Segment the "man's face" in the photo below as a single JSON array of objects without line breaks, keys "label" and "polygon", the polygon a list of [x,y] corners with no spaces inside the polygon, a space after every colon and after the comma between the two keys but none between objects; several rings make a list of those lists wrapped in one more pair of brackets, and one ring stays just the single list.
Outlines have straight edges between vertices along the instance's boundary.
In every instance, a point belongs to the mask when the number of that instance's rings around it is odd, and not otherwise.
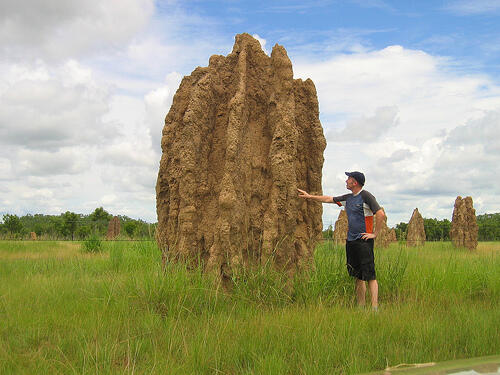
[{"label": "man's face", "polygon": [[346,187],[347,189],[352,191],[353,188],[357,185],[357,181],[352,177],[348,177],[346,181]]}]

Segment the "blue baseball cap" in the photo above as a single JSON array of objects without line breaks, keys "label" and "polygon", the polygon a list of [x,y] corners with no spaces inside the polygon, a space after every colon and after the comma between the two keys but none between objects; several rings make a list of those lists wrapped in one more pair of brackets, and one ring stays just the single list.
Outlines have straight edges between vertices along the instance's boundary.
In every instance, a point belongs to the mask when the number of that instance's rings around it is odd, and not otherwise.
[{"label": "blue baseball cap", "polygon": [[353,178],[362,186],[365,184],[365,178],[364,174],[358,171],[353,171],[355,172],[345,172],[346,175]]}]

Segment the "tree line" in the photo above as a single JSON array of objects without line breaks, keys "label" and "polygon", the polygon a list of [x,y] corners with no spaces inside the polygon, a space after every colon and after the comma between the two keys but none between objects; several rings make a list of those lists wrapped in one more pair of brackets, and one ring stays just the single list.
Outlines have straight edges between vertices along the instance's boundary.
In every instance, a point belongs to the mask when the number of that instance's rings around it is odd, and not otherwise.
[{"label": "tree line", "polygon": [[[95,209],[90,215],[79,214],[68,211],[59,215],[29,214],[23,216],[19,216],[12,214],[7,214],[3,215],[3,223],[0,223],[0,238],[9,239],[29,239],[32,232],[36,233],[37,238],[47,239],[83,240],[93,237],[97,237],[101,238],[106,236],[109,222],[113,216],[101,207]],[[120,221],[121,230],[120,237],[124,239],[150,239],[154,238],[154,231],[157,225],[148,223],[142,220],[133,219],[123,215],[117,215]]]},{"label": "tree line", "polygon": [[[500,213],[494,213],[492,214],[487,214],[477,215],[476,217],[478,228],[478,241],[500,241]],[[426,239],[429,241],[446,241],[450,240],[449,234],[451,227],[451,221],[447,219],[440,220],[433,218],[432,219],[424,218],[424,228],[426,235]],[[406,239],[406,235],[408,223],[401,222],[395,226],[396,235],[398,239]]]},{"label": "tree line", "polygon": [[[0,237],[7,239],[18,239],[29,238],[31,232],[35,232],[38,238],[49,239],[60,239],[83,240],[93,236],[104,237],[107,232],[109,221],[113,216],[101,207],[98,207],[89,216],[68,211],[59,215],[28,214],[20,217],[13,214],[3,214],[3,223],[0,223]],[[129,239],[153,239],[156,225],[140,220],[133,219],[122,215],[118,215],[121,225],[121,237]],[[491,214],[483,214],[476,217],[479,230],[478,235],[478,241],[500,241],[500,212]],[[424,228],[427,241],[450,241],[449,233],[451,228],[451,221],[446,219],[424,218]],[[399,241],[406,239],[408,223],[402,222],[395,226],[396,235]],[[331,225],[327,230],[323,231],[323,238],[331,238],[333,234],[333,229]]]},{"label": "tree line", "polygon": [[[451,228],[451,221],[447,219],[440,220],[433,218],[423,218],[424,222],[424,228],[426,236],[426,240],[431,241],[449,241],[450,239],[449,233]],[[408,227],[408,223],[402,222],[395,226],[396,236],[398,240],[406,240],[407,231]]]},{"label": "tree line", "polygon": [[[478,241],[500,241],[500,213],[494,213],[492,214],[484,214],[476,216],[478,227]],[[449,233],[451,228],[451,221],[447,219],[439,220],[434,218],[424,218],[424,228],[426,235],[426,239],[429,241],[449,241],[450,239]],[[395,226],[396,236],[398,240],[405,240],[406,238],[408,223],[402,222]],[[333,229],[331,225],[323,233],[323,238],[332,238],[333,234]]]}]

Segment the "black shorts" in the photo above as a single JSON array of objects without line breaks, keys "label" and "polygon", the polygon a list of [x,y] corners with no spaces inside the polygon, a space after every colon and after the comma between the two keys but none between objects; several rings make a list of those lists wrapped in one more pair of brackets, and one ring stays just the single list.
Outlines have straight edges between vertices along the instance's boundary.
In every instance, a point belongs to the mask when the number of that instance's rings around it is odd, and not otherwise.
[{"label": "black shorts", "polygon": [[347,268],[350,276],[354,277],[361,280],[367,281],[376,279],[374,260],[374,239],[365,240],[360,239],[352,241],[346,241],[346,248]]}]

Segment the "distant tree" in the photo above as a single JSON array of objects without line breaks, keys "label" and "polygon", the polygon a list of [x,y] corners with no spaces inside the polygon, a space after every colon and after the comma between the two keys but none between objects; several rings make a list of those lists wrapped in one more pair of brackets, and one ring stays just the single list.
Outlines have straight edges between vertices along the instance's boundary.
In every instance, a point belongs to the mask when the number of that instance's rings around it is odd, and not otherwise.
[{"label": "distant tree", "polygon": [[500,213],[495,213],[493,214],[485,214],[477,216],[478,232],[478,239],[481,241],[500,241]]},{"label": "distant tree", "polygon": [[451,223],[448,219],[439,220],[435,218],[424,218],[424,228],[426,236],[426,241],[442,241],[450,239],[449,232],[451,227]]},{"label": "distant tree", "polygon": [[21,217],[20,218],[24,228],[27,233],[31,232],[35,232],[39,236],[45,235],[48,236],[54,236],[58,235],[54,227],[52,219],[53,216],[49,215],[36,214],[34,215],[28,214]]},{"label": "distant tree", "polygon": [[140,224],[140,231],[141,235],[143,238],[152,239],[154,238],[156,227],[154,224],[148,223],[140,220],[139,222]]},{"label": "distant tree", "polygon": [[64,235],[63,220],[61,216],[50,216],[49,219],[49,232],[52,237],[64,237]]},{"label": "distant tree", "polygon": [[94,230],[95,231],[102,235],[104,235],[106,232],[109,221],[112,217],[113,216],[103,209],[103,207],[99,207],[94,210],[94,212],[89,215],[89,217],[93,224]]},{"label": "distant tree", "polygon": [[72,241],[73,239],[74,241],[74,234],[76,230],[78,225],[79,215],[75,213],[67,211],[62,215],[63,221],[62,231],[65,236],[70,236]]},{"label": "distant tree", "polygon": [[107,212],[107,211],[102,208],[104,207],[98,207],[100,208],[96,208],[93,213],[91,213],[89,217],[93,221],[105,220],[108,221],[112,218],[112,215]]},{"label": "distant tree", "polygon": [[44,233],[43,226],[41,223],[35,223],[33,226],[31,231],[35,232],[38,235],[36,236],[40,236]]},{"label": "distant tree", "polygon": [[331,224],[330,224],[327,229],[322,232],[323,238],[326,239],[332,239],[333,237],[333,228]]},{"label": "distant tree", "polygon": [[[15,215],[4,214],[4,223],[0,222],[0,233],[4,236],[23,236],[30,232],[34,232],[39,236],[43,236],[49,239],[67,238],[78,239],[87,239],[93,235],[101,236],[106,234],[109,221],[113,216],[101,207],[99,207],[90,214],[86,215],[78,214],[68,211],[59,215],[29,214],[18,217]],[[119,216],[124,233],[134,238],[149,239],[154,238],[156,224],[151,224],[139,219],[138,220],[125,216]],[[125,226],[129,226],[128,231]]]},{"label": "distant tree", "polygon": [[21,234],[23,229],[23,227],[22,223],[20,219],[17,215],[6,214],[4,215],[3,216],[4,226],[9,233],[14,234]]},{"label": "distant tree", "polygon": [[90,238],[89,237],[91,233],[91,227],[88,225],[82,225],[84,226],[79,226],[76,231],[76,233],[75,233],[78,239],[84,240],[88,238]]},{"label": "distant tree", "polygon": [[[52,235],[52,236],[56,234],[56,232],[52,225],[50,220],[51,216],[39,214],[35,214],[33,217],[32,223],[30,227],[30,231],[36,232],[37,236],[48,235]],[[27,226],[29,223],[24,224]]]},{"label": "distant tree", "polygon": [[408,223],[401,222],[395,226],[395,228],[396,236],[399,241],[403,241],[406,240],[406,235],[407,231]]},{"label": "distant tree", "polygon": [[137,229],[137,225],[135,221],[126,221],[124,225],[124,230],[129,237],[132,238],[133,238],[135,233]]},{"label": "distant tree", "polygon": [[[123,229],[127,235],[131,236],[130,232],[127,232],[127,226],[129,226],[128,231],[132,230],[132,226],[134,226],[133,234],[133,238],[139,239],[150,239],[154,238],[155,229],[155,225],[146,222],[140,219],[136,220],[129,217],[123,215],[119,215],[120,220],[123,224]],[[134,224],[127,224],[129,222]]]}]

